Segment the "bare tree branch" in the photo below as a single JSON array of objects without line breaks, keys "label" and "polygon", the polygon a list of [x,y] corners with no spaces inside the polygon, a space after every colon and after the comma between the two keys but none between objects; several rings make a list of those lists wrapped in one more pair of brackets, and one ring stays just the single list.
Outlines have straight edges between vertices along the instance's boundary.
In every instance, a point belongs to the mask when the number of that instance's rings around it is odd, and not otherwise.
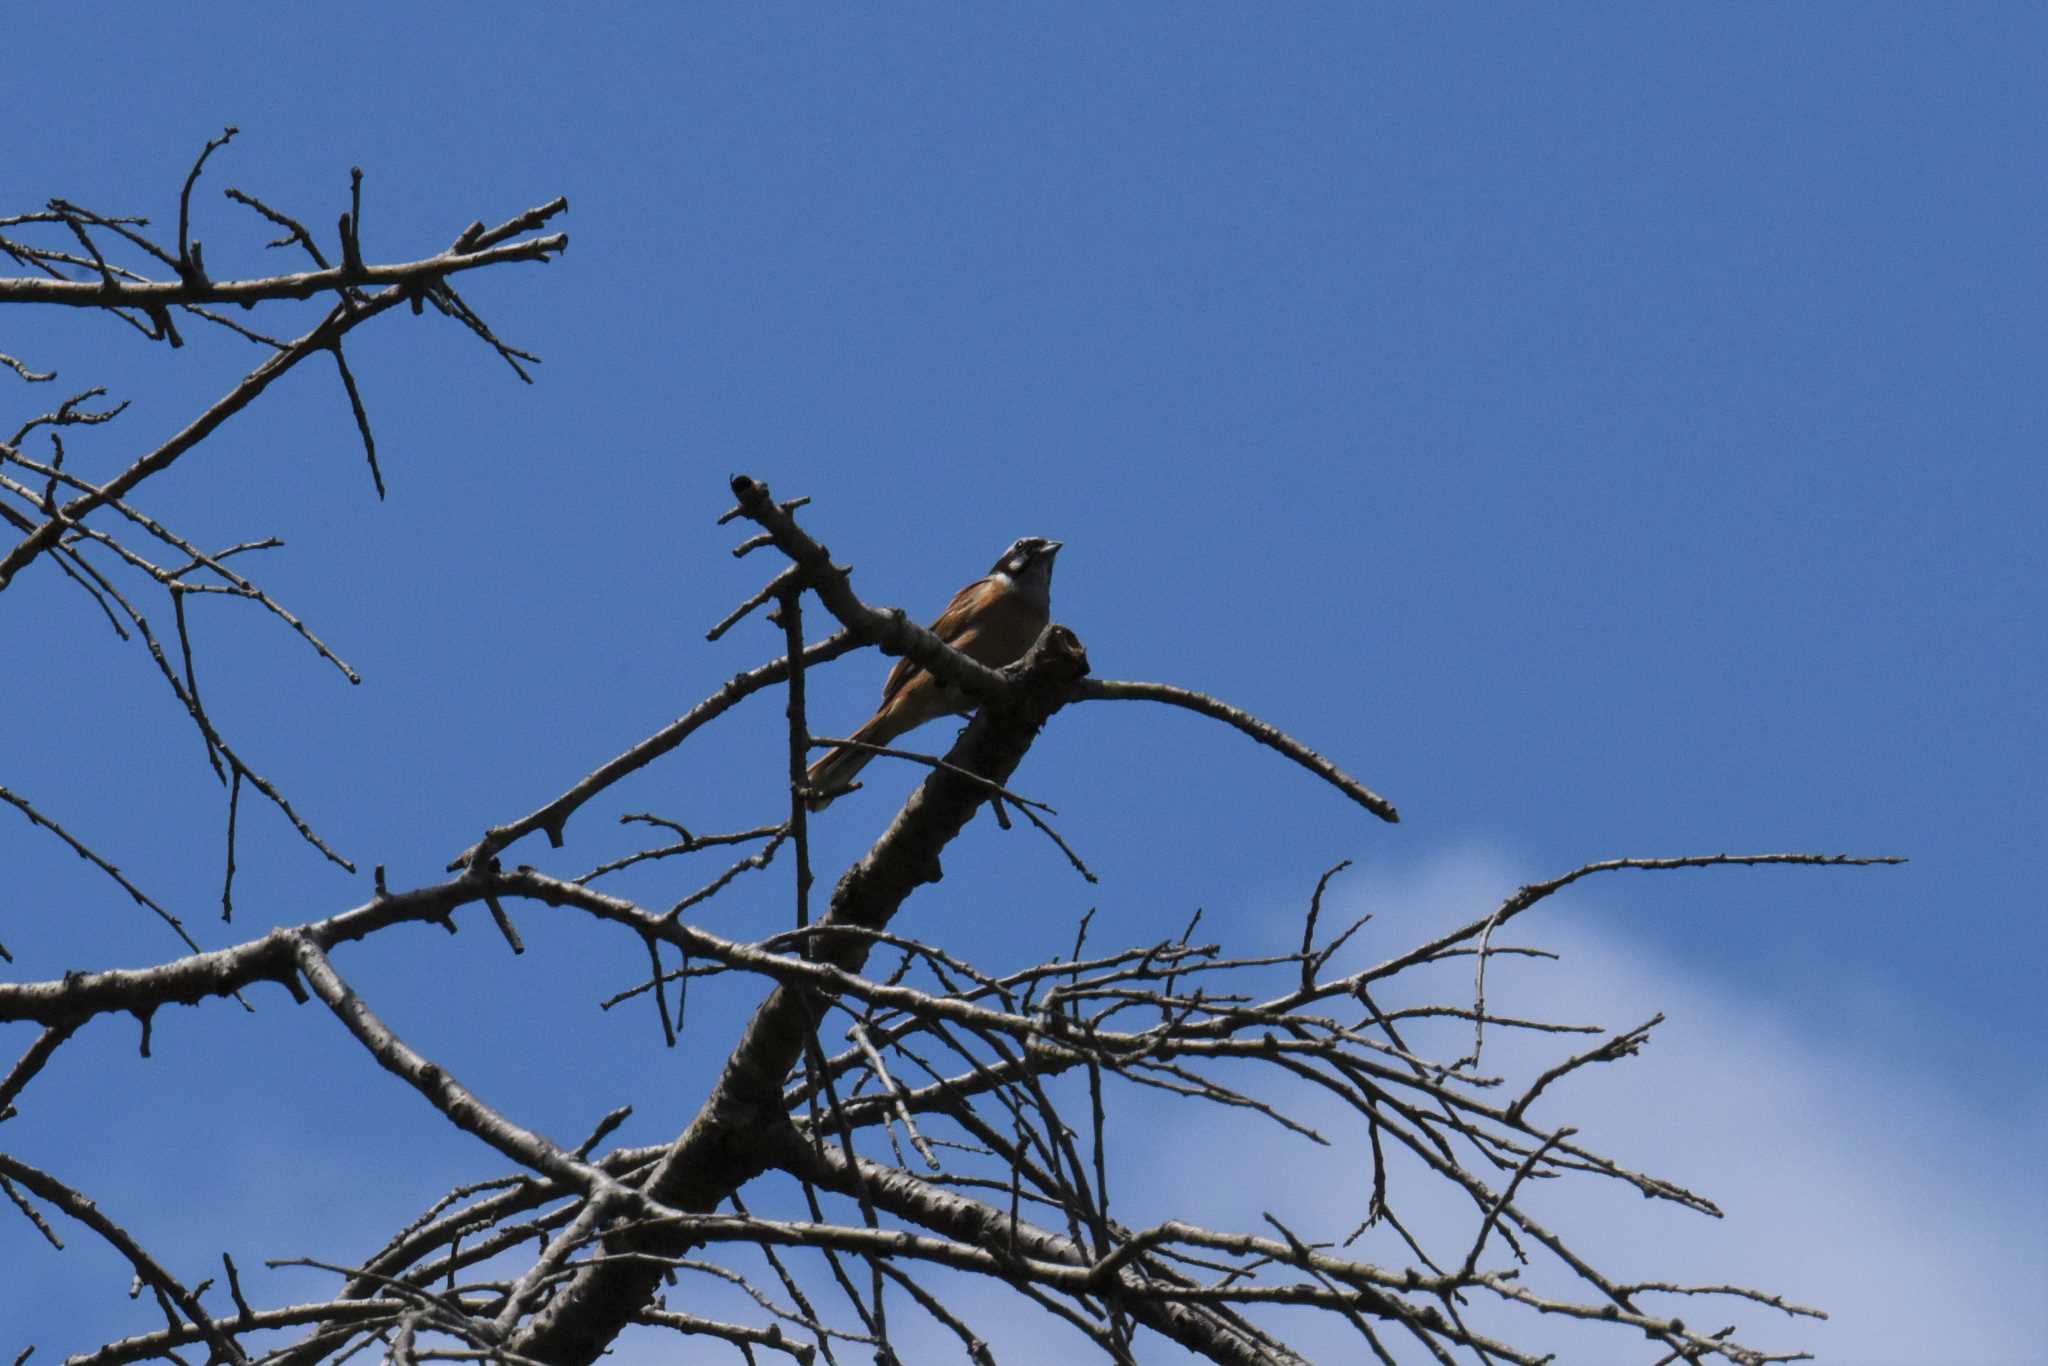
[{"label": "bare tree branch", "polygon": [[[1374,1360],[1548,1361],[1519,1326],[1562,1318],[1643,1335],[1674,1361],[1760,1363],[1791,1358],[1658,1312],[1672,1295],[1798,1318],[1819,1314],[1768,1290],[1619,1276],[1575,1247],[1569,1200],[1538,1220],[1523,1194],[1540,1183],[1615,1182],[1652,1199],[1718,1218],[1712,1200],[1527,1118],[1538,1097],[1563,1106],[1573,1075],[1635,1054],[1662,1016],[1579,1053],[1480,1075],[1488,1025],[1545,1037],[1600,1028],[1508,1013],[1486,999],[1492,957],[1554,958],[1537,944],[1499,942],[1501,928],[1580,879],[1613,870],[1899,862],[1794,853],[1604,860],[1533,885],[1383,961],[1327,976],[1369,915],[1330,935],[1320,920],[1336,863],[1315,882],[1296,947],[1247,951],[1179,940],[1091,949],[1085,915],[1064,958],[994,965],[906,933],[897,918],[984,803],[1006,830],[1013,806],[1095,877],[1010,780],[1040,730],[1072,701],[1147,700],[1185,709],[1246,734],[1390,823],[1396,808],[1322,755],[1253,714],[1187,687],[1091,679],[1079,639],[1053,624],[1017,664],[993,670],[853,590],[851,573],[796,518],[803,505],[742,474],[731,479],[742,557],[767,550],[782,563],[709,632],[714,641],[768,606],[781,655],[749,670],[525,816],[484,830],[440,884],[393,890],[380,865],[365,903],[208,952],[89,845],[5,787],[0,796],[178,929],[190,953],[163,963],[0,984],[0,1018],[40,1027],[0,1084],[0,1119],[9,1119],[29,1084],[74,1058],[64,1045],[102,1015],[137,1018],[147,1045],[158,1011],[271,983],[325,1005],[371,1065],[405,1082],[423,1119],[476,1137],[500,1167],[433,1200],[367,1256],[276,1258],[342,1278],[330,1301],[270,1307],[224,1253],[226,1311],[203,1307],[212,1280],[187,1288],[79,1190],[1,1154],[0,1188],[38,1231],[58,1242],[39,1201],[81,1221],[129,1262],[164,1313],[164,1328],[104,1344],[74,1362],[169,1360],[202,1343],[213,1360],[300,1366],[355,1359],[593,1363],[631,1326],[837,1366],[837,1353],[898,1362],[908,1323],[948,1335],[971,1361],[992,1363],[1005,1348],[960,1310],[961,1276],[1009,1289],[1106,1361],[1144,1361],[1148,1333],[1219,1363],[1301,1363],[1281,1331],[1316,1315],[1346,1327]],[[313,270],[215,281],[191,215],[194,187],[233,129],[201,149],[181,184],[175,237],[65,201],[0,221],[0,251],[41,277],[0,282],[0,301],[98,308],[175,347],[184,311],[271,351],[180,431],[100,479],[67,468],[65,442],[116,417],[95,387],[26,422],[1,450],[0,520],[20,537],[0,559],[0,588],[44,555],[154,662],[228,791],[224,915],[232,909],[240,786],[246,778],[337,862],[279,792],[247,766],[206,710],[187,598],[247,598],[281,620],[353,683],[355,671],[244,572],[270,536],[207,552],[135,505],[134,488],[183,459],[305,357],[330,351],[379,495],[385,487],[368,407],[343,350],[357,326],[398,305],[435,309],[479,337],[524,379],[533,356],[501,340],[452,285],[462,271],[559,256],[567,238],[533,235],[567,206],[553,200],[490,229],[472,222],[443,254],[391,266],[365,259],[363,173],[355,170],[331,250],[295,217],[233,189]],[[349,947],[407,924],[489,920],[516,955],[525,949],[514,915],[537,905],[590,932],[626,935],[631,956],[608,1006],[652,990],[662,1044],[687,1040],[683,992],[697,975],[750,985],[752,1014],[707,1093],[685,1099],[690,1121],[658,1144],[600,1152],[633,1107],[572,1121],[584,1141],[569,1149],[480,1094],[384,1022],[343,971]],[[809,733],[810,670],[867,645],[927,669],[973,717],[943,757],[864,745],[926,766],[921,784],[818,906],[804,762],[811,747],[853,745]],[[644,812],[621,819],[660,828],[647,847],[575,877],[500,863],[501,853],[537,830],[560,848],[571,816],[757,692],[786,688],[775,763],[788,808],[731,817],[711,836]],[[1255,1114],[1282,1136],[1359,1154],[1359,1205],[1267,1213],[1254,1229],[1210,1228],[1176,1216],[1133,1227],[1134,1167],[1182,1114]],[[751,939],[714,934],[686,916],[791,848],[787,907]],[[281,341],[215,312],[320,296],[327,310],[309,330]],[[176,658],[127,591],[125,575],[170,596]],[[666,861],[734,843],[757,847],[706,881]],[[659,1299],[664,1280],[721,1290],[721,1315]],[[589,885],[629,866],[658,888],[646,904]],[[804,594],[829,613],[837,633],[807,642]],[[1458,1197],[1453,1214],[1418,1213],[1418,1186]],[[1471,1025],[1470,1055],[1432,1047]],[[0,355],[25,383],[51,377]]]}]

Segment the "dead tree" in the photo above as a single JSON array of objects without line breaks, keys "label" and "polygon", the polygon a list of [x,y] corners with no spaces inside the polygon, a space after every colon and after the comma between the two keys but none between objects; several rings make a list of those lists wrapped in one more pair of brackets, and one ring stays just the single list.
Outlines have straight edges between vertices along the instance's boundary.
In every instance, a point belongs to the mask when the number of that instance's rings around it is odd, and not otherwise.
[{"label": "dead tree", "polygon": [[[191,952],[150,967],[0,984],[0,1021],[36,1030],[0,1084],[0,1118],[36,1123],[35,1078],[62,1064],[65,1042],[109,1016],[148,1018],[165,1003],[318,1001],[366,1056],[419,1093],[421,1123],[451,1123],[493,1151],[501,1170],[440,1198],[381,1247],[284,1249],[276,1262],[331,1271],[332,1295],[313,1303],[258,1304],[231,1259],[217,1282],[153,1256],[69,1174],[0,1154],[0,1190],[44,1234],[68,1219],[115,1248],[164,1313],[162,1329],[85,1349],[72,1361],[110,1366],[205,1348],[211,1361],[315,1364],[358,1355],[584,1364],[636,1325],[799,1360],[896,1359],[907,1316],[955,1337],[967,1360],[996,1362],[1028,1315],[1056,1318],[1113,1362],[1144,1361],[1150,1335],[1214,1362],[1299,1362],[1288,1327],[1310,1314],[1341,1323],[1371,1360],[1543,1362],[1542,1326],[1562,1315],[1650,1341],[1654,1360],[1758,1363],[1796,1356],[1756,1345],[1731,1314],[1818,1315],[1757,1288],[1676,1284],[1597,1266],[1517,1198],[1533,1182],[1617,1183],[1653,1200],[1717,1216],[1709,1198],[1587,1147],[1554,1115],[1573,1072],[1636,1054],[1662,1017],[1620,1032],[1491,1012],[1485,979],[1501,930],[1579,879],[1614,870],[1896,861],[1792,853],[1608,860],[1527,887],[1373,966],[1330,971],[1362,920],[1330,933],[1320,921],[1330,868],[1307,900],[1298,952],[1250,955],[1186,931],[1158,943],[1091,948],[1084,917],[1069,955],[1023,966],[975,964],[966,945],[904,935],[893,923],[976,813],[1042,830],[1083,877],[1093,874],[1013,777],[1036,735],[1070,705],[1144,700],[1193,710],[1307,768],[1339,797],[1390,823],[1395,808],[1333,763],[1248,712],[1180,686],[1092,679],[1080,640],[1054,624],[1018,664],[990,670],[854,591],[852,577],[762,483],[740,475],[724,519],[750,527],[735,553],[771,552],[782,563],[710,636],[766,608],[779,651],[530,813],[484,831],[433,885],[377,889],[364,905],[204,951],[176,915],[26,796],[0,787],[2,798],[175,928]],[[329,646],[230,562],[272,545],[262,538],[209,552],[145,514],[130,496],[305,357],[334,356],[375,478],[376,448],[341,345],[357,326],[403,302],[455,317],[518,368],[528,356],[498,340],[449,284],[462,271],[560,254],[565,237],[529,235],[566,206],[551,202],[489,230],[472,224],[443,255],[395,266],[365,262],[358,173],[333,264],[307,228],[248,195],[228,195],[279,225],[316,270],[218,283],[189,232],[190,194],[213,143],[184,183],[175,246],[144,236],[145,223],[63,203],[0,221],[0,249],[44,278],[0,281],[0,299],[102,309],[175,346],[180,315],[232,328],[272,354],[176,437],[98,481],[65,466],[64,434],[114,417],[92,389],[25,423],[0,449],[0,514],[20,537],[0,560],[0,590],[45,559],[122,631],[138,635],[200,734],[233,813],[245,783],[281,808],[307,841],[344,862],[234,750],[199,697],[182,620],[185,594],[216,593],[253,600],[352,678]],[[681,1028],[682,995],[696,978],[734,974],[758,984],[757,1003],[715,1084],[661,1146],[600,1151],[621,1110],[572,1150],[537,1134],[396,1034],[344,974],[350,945],[406,924],[488,917],[516,953],[522,907],[554,907],[643,944],[652,1012],[671,1048],[703,1036]],[[1111,1198],[1125,1179],[1111,1153],[1141,1095],[1249,1110],[1296,1138],[1356,1152],[1362,1197],[1317,1227],[1214,1228],[1177,1218],[1133,1222]],[[806,672],[869,647],[914,661],[956,690],[973,717],[942,757],[890,750],[928,769],[919,786],[827,895],[816,895],[803,776],[810,751]],[[556,850],[585,806],[761,692],[785,701],[787,807],[708,836],[650,816],[660,842],[581,873],[510,864],[538,833]],[[789,924],[750,943],[710,933],[691,909],[780,862],[792,885]],[[644,905],[596,885],[621,868],[747,848],[715,877],[679,880],[671,905]],[[1512,1080],[1483,1070],[1488,1030],[1602,1036]],[[313,329],[290,341],[261,336],[211,308],[317,296],[332,301]],[[1451,1234],[1401,1218],[1418,1182],[1453,1192],[1468,1215]],[[145,578],[170,596],[178,664],[116,575]],[[1018,1306],[997,1330],[958,1307],[964,1276],[1006,1288]],[[746,1322],[707,1315],[693,1286],[741,1286],[759,1311]],[[1304,1112],[1334,1101],[1346,1129],[1320,1133]],[[805,1217],[769,1216],[762,1192],[796,1198]],[[1531,1288],[1530,1267],[1575,1286],[1569,1295]],[[233,818],[221,901],[232,909]],[[0,357],[24,381],[44,380],[28,361]],[[1386,1004],[1420,977],[1422,1004]],[[829,618],[829,634],[807,632],[806,607]],[[1709,1323],[1676,1309],[1716,1301]]]}]

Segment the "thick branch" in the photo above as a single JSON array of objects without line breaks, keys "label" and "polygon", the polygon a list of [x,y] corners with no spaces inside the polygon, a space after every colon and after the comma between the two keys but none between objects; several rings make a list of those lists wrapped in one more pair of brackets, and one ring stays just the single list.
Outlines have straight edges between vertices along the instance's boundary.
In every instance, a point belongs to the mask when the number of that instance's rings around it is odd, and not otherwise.
[{"label": "thick branch", "polygon": [[[781,985],[756,1012],[711,1094],[642,1189],[653,1199],[675,1209],[706,1214],[766,1166],[771,1138],[788,1130],[781,1089],[827,999],[821,992]],[[835,923],[882,929],[917,887],[940,877],[939,855],[988,796],[985,786],[940,768],[927,776],[874,847],[840,879],[811,954],[855,971],[866,957],[867,939],[827,936]],[[1018,700],[1014,707],[985,707],[947,755],[949,763],[999,782],[1006,782],[1039,730],[1087,666],[1079,641],[1063,628],[1051,627],[1021,662],[1005,672]],[[661,1265],[619,1258],[587,1267],[512,1344],[517,1351],[555,1363],[593,1362],[659,1287]],[[675,1256],[688,1249],[688,1238],[653,1227],[618,1238],[616,1250]]]}]

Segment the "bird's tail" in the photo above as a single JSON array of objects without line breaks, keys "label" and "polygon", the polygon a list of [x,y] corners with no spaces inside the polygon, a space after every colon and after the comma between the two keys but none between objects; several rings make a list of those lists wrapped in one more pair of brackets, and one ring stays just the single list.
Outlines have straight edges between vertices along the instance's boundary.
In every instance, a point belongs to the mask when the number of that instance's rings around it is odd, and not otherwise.
[{"label": "bird's tail", "polygon": [[[807,808],[813,812],[822,810],[845,791],[874,756],[868,751],[842,747],[829,751],[808,769],[806,784],[813,793],[807,800]],[[884,743],[888,737],[873,733],[880,729],[877,717],[860,727],[850,738],[871,743]]]}]

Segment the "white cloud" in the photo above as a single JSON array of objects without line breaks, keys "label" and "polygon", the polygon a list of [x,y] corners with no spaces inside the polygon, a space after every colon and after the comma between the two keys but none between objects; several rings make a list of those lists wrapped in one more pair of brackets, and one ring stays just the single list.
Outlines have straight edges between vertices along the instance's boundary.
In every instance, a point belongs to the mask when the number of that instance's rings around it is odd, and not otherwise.
[{"label": "white cloud", "polygon": [[[1729,1301],[1657,1301],[1708,1332],[1734,1322],[1748,1344],[1862,1366],[2015,1366],[2035,1359],[2044,1336],[2043,1195],[2034,1167],[2039,1105],[1995,1111],[1948,1079],[1913,1073],[1858,1009],[1859,1033],[1805,1034],[1766,996],[1702,976],[1615,922],[1613,892],[1593,880],[1519,920],[1512,941],[1558,951],[1562,961],[1501,960],[1489,973],[1489,1007],[1506,1013],[1628,1028],[1661,1011],[1668,1017],[1641,1056],[1568,1077],[1537,1103],[1539,1122],[1578,1125],[1585,1145],[1708,1196],[1727,1214],[1719,1220],[1648,1200],[1614,1183],[1560,1182],[1523,1196],[1550,1227],[1616,1278],[1748,1284],[1828,1311],[1825,1323]],[[1117,1218],[1136,1227],[1177,1214],[1216,1227],[1266,1234],[1269,1210],[1305,1238],[1343,1237],[1362,1215],[1371,1176],[1362,1133],[1347,1112],[1317,1096],[1289,1110],[1317,1124],[1333,1145],[1319,1148],[1245,1112],[1128,1094],[1110,1132]],[[1389,874],[1356,869],[1325,898],[1325,932],[1367,909],[1376,914],[1349,966],[1383,958],[1483,912],[1536,873],[1495,852],[1461,850]],[[1074,1335],[986,1278],[947,1278],[942,1292],[1012,1366],[1085,1358]],[[1568,1363],[1647,1362],[1660,1354],[1627,1332],[1481,1308],[1467,1320]],[[1460,1259],[1474,1228],[1470,1204],[1411,1163],[1396,1166],[1392,1199],[1403,1221],[1426,1237],[1439,1261]],[[1490,1031],[1484,1069],[1519,1083],[1600,1036],[1526,1036]],[[1265,1321],[1314,1361],[1363,1360],[1363,1345],[1335,1318],[1292,1312]],[[1269,949],[1298,944],[1301,903],[1292,890],[1268,914],[1223,912],[1208,922],[1235,944],[1261,920]],[[906,1360],[961,1360],[959,1344],[905,1302],[891,1320]],[[1409,1261],[1384,1227],[1361,1240],[1353,1254],[1385,1265]],[[1432,981],[1434,1000],[1470,1002],[1469,959]],[[1592,1297],[1540,1262],[1525,1273],[1533,1287],[1581,1300]],[[1192,1359],[1154,1335],[1140,1337],[1140,1358],[1150,1363]],[[1469,1043],[1468,1024],[1430,1042],[1453,1057]],[[1233,1075],[1266,1099],[1281,1098],[1269,1075]],[[1903,1006],[1890,1016],[1899,1031],[1936,1027]],[[1398,1360],[1410,1360],[1413,1344],[1382,1333]],[[1497,1239],[1487,1260],[1507,1264]]]},{"label": "white cloud", "polygon": [[[1524,1201],[1577,1249],[1618,1278],[1749,1284],[1828,1311],[1825,1324],[1725,1302],[1662,1302],[1708,1331],[1738,1321],[1742,1340],[1774,1350],[1813,1350],[1823,1362],[2000,1364],[2036,1360],[2048,1328],[2038,1079],[2003,1078],[2011,1103],[2001,1110],[1951,1076],[1927,1076],[1904,1062],[1906,1032],[1941,1028],[1902,1000],[1888,1017],[1899,1036],[1891,1046],[1860,1009],[1857,1032],[1803,1034],[1769,996],[1708,978],[1597,912],[1608,893],[1595,880],[1516,921],[1512,941],[1560,952],[1561,962],[1499,961],[1489,972],[1489,1010],[1627,1029],[1662,1011],[1668,1017],[1641,1056],[1567,1077],[1536,1103],[1537,1122],[1578,1125],[1584,1145],[1708,1196],[1728,1217],[1716,1221],[1581,1180],[1533,1190]],[[1363,1206],[1362,1135],[1331,1107],[1310,1107],[1336,1148],[1320,1149],[1226,1115],[1204,1118],[1181,1106],[1147,1203],[1164,1207],[1182,1192],[1250,1232],[1268,1208],[1309,1237],[1343,1236]],[[1352,966],[1381,958],[1483,912],[1531,876],[1500,855],[1465,850],[1393,875],[1364,874],[1325,900],[1326,927],[1369,908],[1377,917]],[[1484,1072],[1507,1075],[1510,1095],[1537,1070],[1591,1042],[1489,1031]],[[1406,1223],[1444,1228],[1437,1259],[1462,1256],[1470,1212],[1397,1174],[1392,1200]],[[1616,1332],[1552,1334],[1557,1325],[1522,1315],[1518,1340],[1565,1346],[1563,1360],[1634,1360],[1639,1342]],[[1434,1000],[1470,1002],[1470,960],[1435,981]],[[1452,1058],[1469,1043],[1469,1033],[1432,1042]],[[1314,1340],[1352,1357],[1359,1348],[1318,1332]],[[1361,1256],[1395,1262],[1397,1249],[1382,1241]],[[1298,934],[1299,906],[1286,911],[1284,936]]]}]

